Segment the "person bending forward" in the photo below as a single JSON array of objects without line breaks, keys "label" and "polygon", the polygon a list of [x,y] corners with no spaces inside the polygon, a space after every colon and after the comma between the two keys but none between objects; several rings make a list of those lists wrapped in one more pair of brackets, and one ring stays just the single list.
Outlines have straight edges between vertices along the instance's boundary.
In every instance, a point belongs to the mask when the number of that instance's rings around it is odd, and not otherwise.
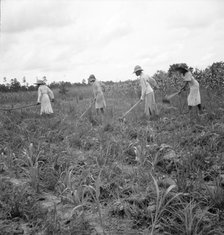
[{"label": "person bending forward", "polygon": [[106,108],[106,104],[103,92],[104,86],[101,81],[98,81],[93,74],[89,76],[88,80],[89,82],[92,86],[94,98],[95,103],[95,107],[98,115],[100,110],[101,114],[104,114],[104,109]]},{"label": "person bending forward", "polygon": [[200,113],[201,112],[202,112],[201,100],[200,91],[200,87],[198,82],[193,76],[190,70],[182,66],[180,66],[175,70],[179,71],[180,74],[182,78],[186,83],[185,84],[181,89],[179,93],[179,94],[184,90],[185,90],[188,85],[189,85],[190,89],[190,92],[187,98],[188,108],[189,108],[191,119],[192,117],[192,109],[193,107],[197,107]]},{"label": "person bending forward", "polygon": [[154,87],[154,89],[157,89],[159,87],[154,79],[149,77],[149,75],[143,73],[143,69],[138,65],[136,65],[134,69],[134,73],[140,78],[141,96],[140,101],[143,102],[141,101],[145,100],[145,107],[144,112],[146,115],[147,116],[154,116],[158,114],[157,107],[155,100],[155,98],[154,91],[152,87]]}]

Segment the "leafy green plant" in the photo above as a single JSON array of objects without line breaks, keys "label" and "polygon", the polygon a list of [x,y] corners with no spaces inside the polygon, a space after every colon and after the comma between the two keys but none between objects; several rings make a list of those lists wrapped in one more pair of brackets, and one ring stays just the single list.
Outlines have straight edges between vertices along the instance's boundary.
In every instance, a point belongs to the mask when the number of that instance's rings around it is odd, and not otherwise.
[{"label": "leafy green plant", "polygon": [[214,182],[214,185],[210,186],[210,187],[205,184],[207,193],[209,197],[211,205],[211,207],[213,207],[223,211],[224,209],[224,190],[220,185],[220,179],[216,178]]},{"label": "leafy green plant", "polygon": [[195,202],[191,201],[188,203],[183,202],[179,203],[178,207],[171,211],[170,210],[171,215],[163,220],[163,225],[165,233],[163,234],[174,234],[179,235],[177,234],[190,235],[201,235],[206,234],[210,235],[215,234],[220,234],[220,231],[214,227],[214,225],[212,222],[211,217],[215,216],[211,214],[208,211],[209,208],[202,208],[200,204]]},{"label": "leafy green plant", "polygon": [[[74,194],[76,188],[75,186],[76,178],[73,173],[74,167],[68,167],[62,172],[58,181],[58,183],[57,188],[62,198],[66,195],[65,197],[71,202],[75,203],[73,195],[75,196],[75,192]],[[67,196],[69,192],[70,195],[72,195],[72,198]]]},{"label": "leafy green plant", "polygon": [[[95,182],[95,187],[89,185],[85,187],[87,188],[91,191],[92,189],[92,195],[97,205],[97,208],[99,216],[100,224],[103,231],[103,234],[106,235],[102,215],[100,200],[99,197],[100,199],[100,193],[101,179],[101,175],[103,168],[101,168],[97,178]],[[93,193],[94,191],[95,195]]]},{"label": "leafy green plant", "polygon": [[0,183],[0,192],[1,190],[0,196],[1,218],[4,219],[11,219],[17,217],[18,217],[27,221],[30,221],[37,218],[39,209],[39,206],[36,200],[35,191],[29,186],[25,183],[16,185],[10,181],[7,181],[1,178]]},{"label": "leafy green plant", "polygon": [[160,222],[162,218],[163,214],[167,209],[168,206],[176,199],[178,199],[181,194],[182,193],[177,193],[171,196],[170,195],[171,190],[172,190],[177,186],[173,185],[172,185],[166,189],[166,190],[163,194],[159,189],[158,183],[157,181],[153,175],[151,175],[151,176],[153,180],[156,191],[156,197],[155,212],[153,216],[152,217],[152,224],[150,227],[150,234],[152,235],[155,233],[156,229]]},{"label": "leafy green plant", "polygon": [[33,145],[31,142],[28,149],[24,149],[22,157],[17,159],[18,166],[20,166],[23,171],[24,172],[26,177],[28,177],[29,181],[31,185],[38,194],[39,191],[40,181],[39,172],[41,169],[41,163],[43,163],[43,162],[39,160],[40,156],[40,154],[35,155],[33,151]]}]

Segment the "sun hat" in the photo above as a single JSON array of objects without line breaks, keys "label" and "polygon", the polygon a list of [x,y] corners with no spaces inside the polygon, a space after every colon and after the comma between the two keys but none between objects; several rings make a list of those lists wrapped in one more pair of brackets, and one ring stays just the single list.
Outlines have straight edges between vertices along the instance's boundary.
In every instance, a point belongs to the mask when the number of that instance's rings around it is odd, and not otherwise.
[{"label": "sun hat", "polygon": [[35,84],[40,85],[45,84],[45,82],[43,81],[44,80],[38,79]]},{"label": "sun hat", "polygon": [[91,74],[88,79],[89,82],[94,82],[96,79],[94,75],[92,74]]},{"label": "sun hat", "polygon": [[179,65],[174,69],[178,71],[183,71],[188,72],[189,70],[187,66],[188,65],[182,64]]},{"label": "sun hat", "polygon": [[144,70],[140,67],[142,66],[136,65],[134,68],[134,72],[132,73],[136,73],[138,71],[142,71]]}]

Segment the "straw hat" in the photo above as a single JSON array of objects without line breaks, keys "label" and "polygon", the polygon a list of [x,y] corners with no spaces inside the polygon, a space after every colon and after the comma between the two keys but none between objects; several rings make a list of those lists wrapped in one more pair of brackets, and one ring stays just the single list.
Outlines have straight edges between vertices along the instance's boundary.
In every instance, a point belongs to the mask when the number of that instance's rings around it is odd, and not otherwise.
[{"label": "straw hat", "polygon": [[92,74],[91,74],[88,79],[89,82],[94,82],[96,79],[94,75]]},{"label": "straw hat", "polygon": [[132,73],[136,73],[138,71],[142,71],[144,70],[140,67],[142,66],[136,65],[134,68],[134,72]]},{"label": "straw hat", "polygon": [[186,65],[180,64],[181,65],[177,65],[179,66],[175,69],[176,71],[187,72],[189,71],[188,67]]},{"label": "straw hat", "polygon": [[38,79],[35,84],[38,85],[42,85],[46,83],[42,80],[40,79]]}]

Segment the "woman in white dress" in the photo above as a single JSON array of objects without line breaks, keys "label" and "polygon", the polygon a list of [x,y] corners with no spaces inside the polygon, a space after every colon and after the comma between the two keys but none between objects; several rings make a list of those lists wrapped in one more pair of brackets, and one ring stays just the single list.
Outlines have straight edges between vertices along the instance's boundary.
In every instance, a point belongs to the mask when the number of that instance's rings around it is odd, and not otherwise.
[{"label": "woman in white dress", "polygon": [[179,93],[179,94],[184,90],[185,90],[189,84],[190,92],[188,96],[187,101],[191,117],[192,115],[192,109],[193,107],[197,107],[200,113],[201,112],[202,112],[201,100],[200,91],[200,87],[198,82],[193,76],[190,70],[187,68],[183,66],[180,66],[175,69],[178,71],[185,82],[185,84],[181,89]]},{"label": "woman in white dress", "polygon": [[93,91],[95,106],[97,114],[99,114],[99,110],[101,113],[102,114],[104,114],[104,109],[106,108],[106,104],[103,92],[104,89],[105,91],[105,88],[102,82],[97,80],[93,74],[89,76],[88,80],[89,84],[91,84]]},{"label": "woman in white dress", "polygon": [[[51,102],[55,102],[54,101],[54,95],[51,89],[47,86],[43,80],[38,80],[36,83],[38,87],[38,94],[37,105],[41,105],[40,115],[45,114],[52,114],[53,112],[52,105],[51,107]],[[51,98],[51,101],[50,100]]]}]

